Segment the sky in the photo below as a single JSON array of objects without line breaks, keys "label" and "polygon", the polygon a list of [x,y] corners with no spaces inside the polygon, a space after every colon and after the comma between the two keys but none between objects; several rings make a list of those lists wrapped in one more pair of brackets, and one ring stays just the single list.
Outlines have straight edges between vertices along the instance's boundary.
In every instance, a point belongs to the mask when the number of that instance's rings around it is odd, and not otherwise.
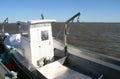
[{"label": "sky", "polygon": [[120,0],[0,0],[0,22],[1,22],[7,17],[9,18],[9,22],[14,22],[24,20],[28,20],[41,19],[41,12],[44,15],[45,19],[56,19],[58,23],[59,22],[64,22],[74,15],[75,14],[79,12],[81,13],[80,17],[80,21],[83,22],[120,22]]}]

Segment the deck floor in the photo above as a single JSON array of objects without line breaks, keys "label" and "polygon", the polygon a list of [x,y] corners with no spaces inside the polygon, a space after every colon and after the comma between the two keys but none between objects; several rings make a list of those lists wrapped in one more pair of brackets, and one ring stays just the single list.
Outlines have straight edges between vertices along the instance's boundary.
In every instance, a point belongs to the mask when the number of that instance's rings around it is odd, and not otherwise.
[{"label": "deck floor", "polygon": [[56,61],[57,62],[51,63],[45,66],[38,69],[38,71],[42,73],[47,79],[92,79],[92,78],[81,73],[79,73],[63,65]]}]

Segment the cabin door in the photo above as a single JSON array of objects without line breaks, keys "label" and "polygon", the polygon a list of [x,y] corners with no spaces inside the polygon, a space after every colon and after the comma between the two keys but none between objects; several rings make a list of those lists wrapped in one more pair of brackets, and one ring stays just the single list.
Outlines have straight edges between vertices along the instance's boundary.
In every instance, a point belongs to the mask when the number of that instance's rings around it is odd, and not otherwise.
[{"label": "cabin door", "polygon": [[38,55],[42,57],[41,58],[51,59],[53,56],[53,47],[52,36],[51,29],[48,27],[42,27],[42,29],[39,29],[38,32],[39,32],[38,35],[39,39],[38,37],[39,41],[38,40],[39,45],[38,50],[40,55]]}]

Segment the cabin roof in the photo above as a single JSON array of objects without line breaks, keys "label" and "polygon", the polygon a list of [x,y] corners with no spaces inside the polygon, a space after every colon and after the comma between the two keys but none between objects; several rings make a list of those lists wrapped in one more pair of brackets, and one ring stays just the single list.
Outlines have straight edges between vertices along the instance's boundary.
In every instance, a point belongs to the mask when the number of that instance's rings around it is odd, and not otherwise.
[{"label": "cabin roof", "polygon": [[16,22],[18,23],[23,24],[31,24],[44,23],[49,23],[56,22],[56,20],[52,19],[47,19],[45,20],[30,20],[26,22],[24,21],[25,22],[21,21]]},{"label": "cabin roof", "polygon": [[46,23],[56,22],[56,20],[51,19],[49,20],[32,20],[27,22],[31,24],[38,23],[44,23],[48,22]]}]

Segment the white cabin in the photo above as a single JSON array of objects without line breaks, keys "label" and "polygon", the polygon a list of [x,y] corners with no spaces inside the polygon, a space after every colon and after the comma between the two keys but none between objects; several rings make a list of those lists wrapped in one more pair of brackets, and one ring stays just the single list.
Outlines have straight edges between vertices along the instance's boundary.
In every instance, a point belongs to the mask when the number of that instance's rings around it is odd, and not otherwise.
[{"label": "white cabin", "polygon": [[52,60],[53,56],[54,58],[53,45],[52,29],[51,24],[53,22],[55,22],[55,20],[35,20],[37,21],[33,21],[21,22],[19,20],[18,24],[20,29],[21,37],[21,43],[20,43],[23,50],[23,53],[26,59],[30,62],[36,67],[38,67],[43,66],[44,62],[43,64],[44,60]]}]

